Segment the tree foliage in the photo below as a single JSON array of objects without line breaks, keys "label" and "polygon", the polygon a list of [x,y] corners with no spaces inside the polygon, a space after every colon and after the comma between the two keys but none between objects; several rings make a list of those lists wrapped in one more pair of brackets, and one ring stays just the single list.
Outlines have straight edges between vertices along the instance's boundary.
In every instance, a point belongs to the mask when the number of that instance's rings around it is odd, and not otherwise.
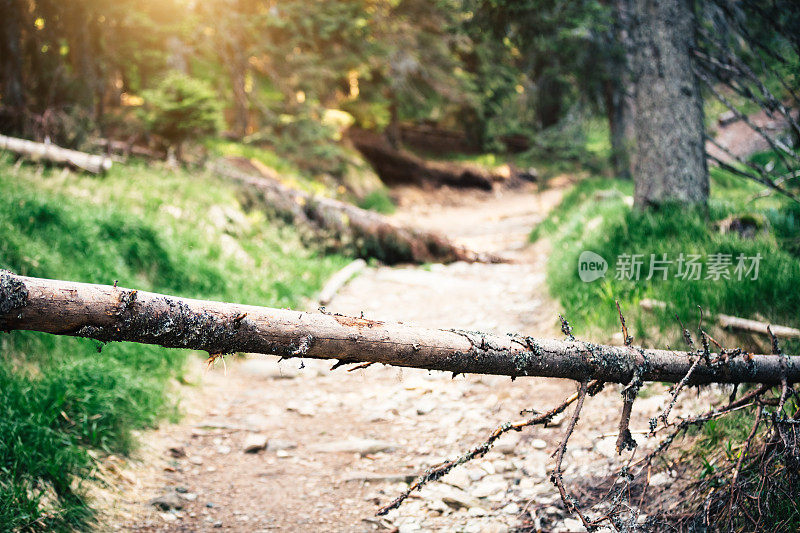
[{"label": "tree foliage", "polygon": [[181,147],[185,141],[192,138],[197,139],[217,132],[222,120],[217,95],[208,82],[174,71],[163,78],[156,88],[143,92],[146,105],[145,120],[150,130],[164,139],[176,150],[179,159],[181,159]]}]

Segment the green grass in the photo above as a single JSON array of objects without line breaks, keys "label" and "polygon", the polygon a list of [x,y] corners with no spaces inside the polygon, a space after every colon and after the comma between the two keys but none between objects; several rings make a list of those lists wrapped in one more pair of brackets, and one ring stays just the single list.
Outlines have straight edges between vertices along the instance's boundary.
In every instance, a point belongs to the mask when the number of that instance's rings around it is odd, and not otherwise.
[{"label": "green grass", "polygon": [[319,181],[311,179],[296,166],[269,149],[243,143],[213,138],[205,141],[205,146],[213,157],[242,157],[255,160],[266,166],[275,170],[283,183],[313,194],[332,195],[329,187]]},{"label": "green grass", "polygon": [[[712,172],[712,192],[708,213],[676,206],[667,206],[656,212],[639,212],[631,208],[632,183],[606,179],[590,179],[582,181],[566,194],[561,204],[532,233],[532,239],[550,237],[554,249],[548,264],[548,282],[551,293],[559,299],[569,320],[579,333],[609,333],[617,330],[615,300],[619,300],[640,343],[656,323],[664,333],[670,331],[670,338],[677,338],[678,328],[673,316],[677,312],[686,323],[697,324],[699,305],[708,313],[723,313],[750,318],[760,316],[767,320],[793,326],[800,326],[800,294],[796,289],[800,276],[800,258],[795,247],[800,211],[793,203],[774,196],[754,202],[749,201],[761,188],[714,168]],[[680,253],[701,255],[704,278],[711,253],[731,254],[733,262],[740,253],[749,258],[761,253],[758,279],[737,281],[731,268],[732,281],[690,280],[676,279],[677,263],[670,264],[666,282],[657,275],[646,281],[651,254],[667,254],[667,259],[677,260]],[[609,263],[605,277],[589,283],[582,282],[578,275],[578,256],[585,250],[596,252]],[[744,238],[735,233],[721,234],[716,225],[731,214],[762,221],[765,229],[753,238]],[[624,254],[644,254],[643,277],[638,281],[616,279],[618,258]],[[639,303],[644,297],[669,302],[665,312],[646,314],[639,311]]]},{"label": "green grass", "polygon": [[[293,229],[270,223],[261,212],[243,212],[233,188],[202,172],[174,172],[134,162],[117,166],[104,178],[45,169],[41,174],[28,164],[14,171],[10,157],[0,153],[0,267],[25,275],[110,284],[181,295],[281,307],[297,306],[303,297],[311,296],[331,273],[346,263],[345,257],[321,255],[304,247]],[[178,414],[176,402],[169,394],[170,378],[181,378],[187,352],[129,343],[112,343],[101,348],[93,341],[26,332],[0,333],[0,436],[0,523],[4,529],[66,530],[85,527],[93,514],[83,488],[95,469],[91,450],[107,453],[129,453],[135,446],[134,430],[155,426],[160,419]]]},{"label": "green grass", "polygon": [[374,211],[385,214],[392,214],[396,209],[396,205],[386,190],[379,189],[368,194],[360,201],[358,202],[358,206],[363,209],[373,210]]}]

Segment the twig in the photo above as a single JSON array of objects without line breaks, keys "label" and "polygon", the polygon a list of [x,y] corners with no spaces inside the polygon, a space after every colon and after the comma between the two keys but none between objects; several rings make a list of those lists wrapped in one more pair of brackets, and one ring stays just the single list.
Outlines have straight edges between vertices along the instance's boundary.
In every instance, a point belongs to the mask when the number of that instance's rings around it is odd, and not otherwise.
[{"label": "twig", "polygon": [[[547,412],[533,417],[529,419],[501,425],[492,432],[487,440],[463,455],[453,460],[447,460],[432,467],[414,481],[406,490],[390,503],[378,510],[377,515],[385,515],[390,511],[397,508],[409,497],[412,492],[419,490],[429,482],[438,480],[456,467],[486,454],[491,448],[496,440],[505,433],[512,430],[519,431],[528,426],[546,424],[570,405],[581,397],[581,392],[577,392],[567,398],[560,404]],[[586,385],[586,391],[591,395],[597,394],[604,387],[602,382],[595,380]]]},{"label": "twig", "polygon": [[375,363],[373,362],[367,362],[358,365],[349,369],[348,368],[348,372],[353,372],[353,371],[366,368]]},{"label": "twig", "polygon": [[728,509],[729,521],[737,489],[737,482],[742,466],[745,457],[748,451],[750,444],[756,433],[760,424],[763,412],[763,405],[758,409],[752,429],[748,436],[744,442],[744,446],[738,459],[731,479],[731,484]]},{"label": "twig", "polygon": [[[698,356],[683,379],[676,385],[673,391],[671,399],[664,411],[660,416],[663,422],[665,427],[668,425],[668,416],[675,404],[679,394],[691,377],[692,374],[702,359],[702,358]],[[650,435],[654,434],[656,428],[652,427]]]},{"label": "twig", "polygon": [[577,403],[574,411],[558,449],[556,455],[556,463],[550,480],[555,484],[559,491],[562,500],[568,512],[576,513],[587,530],[591,531],[594,529],[586,517],[580,511],[575,500],[567,494],[563,484],[562,473],[562,462],[568,441],[574,430],[580,415],[588,389],[587,382],[580,383],[580,388],[578,392]]}]

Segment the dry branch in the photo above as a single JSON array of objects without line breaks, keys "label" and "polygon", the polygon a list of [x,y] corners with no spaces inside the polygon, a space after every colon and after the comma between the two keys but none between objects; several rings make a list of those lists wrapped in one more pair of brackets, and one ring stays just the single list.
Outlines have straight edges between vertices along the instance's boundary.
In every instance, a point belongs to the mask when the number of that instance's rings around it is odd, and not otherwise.
[{"label": "dry branch", "polygon": [[99,155],[94,155],[78,151],[62,148],[52,144],[41,143],[0,135],[0,149],[8,150],[36,161],[43,160],[56,164],[68,165],[92,173],[101,174],[109,170],[112,165],[112,159]]},{"label": "dry branch", "polygon": [[362,209],[351,204],[320,196],[316,196],[283,184],[275,177],[257,176],[234,169],[227,165],[217,164],[214,169],[219,175],[244,185],[246,192],[255,195],[254,200],[262,203],[277,215],[292,222],[296,226],[310,230],[317,238],[326,242],[335,242],[335,248],[350,248],[355,254],[365,258],[376,258],[387,263],[412,262],[416,263],[465,261],[470,262],[499,262],[500,258],[487,254],[479,254],[455,245],[441,235],[396,224],[385,216],[378,213]]},{"label": "dry branch", "polygon": [[[430,329],[344,316],[187,299],[105,285],[96,285],[19,276],[3,271],[0,275],[0,330],[29,330],[95,339],[103,342],[127,341],[206,351],[212,355],[240,352],[270,354],[290,358],[338,359],[347,363],[373,363],[461,373],[569,378],[579,381],[594,379],[607,382],[628,383],[633,380],[679,382],[688,373],[697,354],[662,350],[607,346],[577,341],[542,340],[513,335],[501,336],[456,330]],[[693,384],[750,382],[776,384],[785,379],[790,383],[800,382],[800,363],[797,358],[778,355],[714,357],[695,368],[689,382]]]}]

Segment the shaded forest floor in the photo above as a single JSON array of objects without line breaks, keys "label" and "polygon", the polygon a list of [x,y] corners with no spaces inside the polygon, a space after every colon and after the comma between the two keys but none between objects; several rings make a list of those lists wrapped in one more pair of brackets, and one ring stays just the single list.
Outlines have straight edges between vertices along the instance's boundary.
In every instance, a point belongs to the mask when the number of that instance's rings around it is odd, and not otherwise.
[{"label": "shaded forest floor", "polygon": [[[499,424],[519,418],[520,409],[546,410],[575,390],[575,383],[563,380],[466,376],[375,366],[349,373],[343,368],[330,372],[328,363],[308,361],[299,370],[296,362],[277,363],[276,358],[256,356],[227,361],[227,375],[220,366],[204,374],[199,360],[193,364],[195,386],[181,387],[184,420],[145,435],[140,458],[122,467],[99,519],[101,527],[137,531],[418,531],[508,531],[526,521],[547,531],[579,531],[579,524],[563,510],[558,494],[549,480],[553,452],[563,433],[558,424],[505,436],[489,454],[427,487],[384,519],[375,518],[375,511],[398,495],[414,475],[446,458],[452,458],[480,442]],[[436,327],[456,327],[557,338],[557,303],[550,297],[545,283],[546,241],[529,244],[528,233],[560,199],[566,180],[555,179],[548,190],[522,189],[498,194],[447,190],[431,195],[412,188],[397,191],[401,198],[396,218],[438,231],[476,250],[503,253],[514,261],[506,264],[464,264],[369,268],[343,289],[327,307],[329,311]],[[620,464],[613,448],[620,404],[619,388],[614,385],[590,401],[565,458],[567,486],[614,471]],[[662,386],[653,385],[649,397],[638,401],[631,427],[640,431],[666,402]],[[259,438],[269,440],[265,451],[244,454],[245,443]],[[688,395],[676,415],[695,402]]]}]

